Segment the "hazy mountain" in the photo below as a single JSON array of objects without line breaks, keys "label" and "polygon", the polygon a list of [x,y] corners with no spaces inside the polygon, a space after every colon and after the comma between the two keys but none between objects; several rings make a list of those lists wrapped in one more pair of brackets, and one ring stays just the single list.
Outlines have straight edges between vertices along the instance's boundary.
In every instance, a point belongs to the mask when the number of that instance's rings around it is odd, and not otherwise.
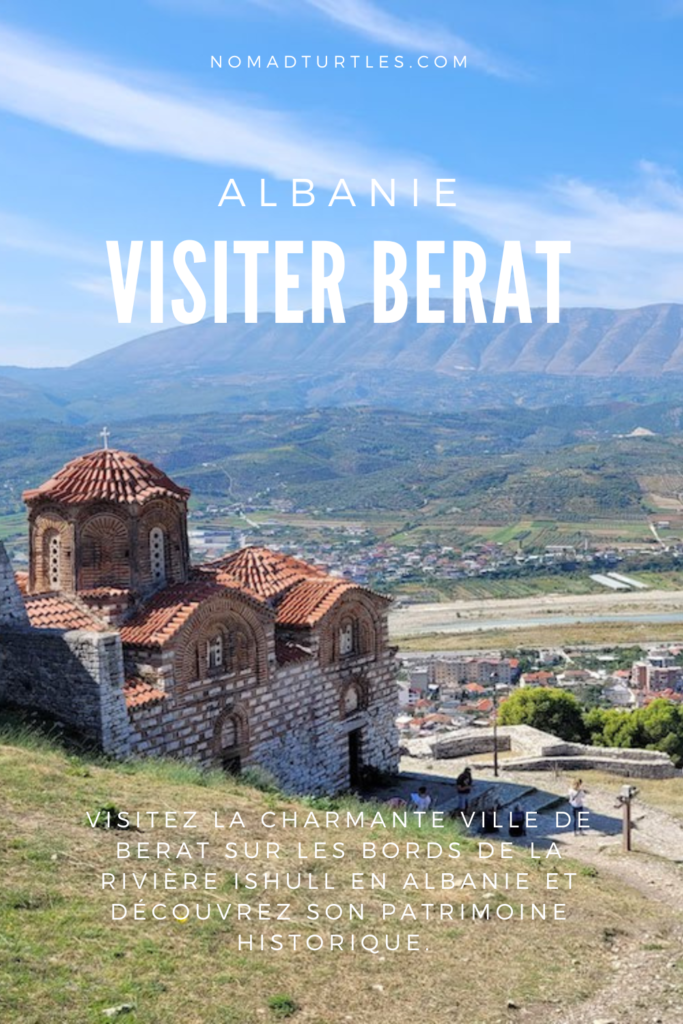
[{"label": "hazy mountain", "polygon": [[[654,305],[632,310],[566,309],[558,326],[545,323],[545,310],[533,311],[534,323],[421,325],[415,323],[415,301],[410,303],[405,317],[395,324],[374,324],[371,303],[347,309],[347,324],[299,325],[275,324],[273,314],[263,314],[258,324],[245,324],[240,314],[221,326],[208,319],[198,324],[161,331],[120,346],[78,364],[76,370],[156,374],[162,364],[165,373],[208,372],[262,377],[266,373],[288,376],[322,374],[356,369],[434,372],[455,375],[466,369],[500,374],[511,372],[607,376],[617,373],[655,375],[668,372],[683,372],[683,305]],[[490,321],[493,308],[487,303],[487,314]],[[448,311],[449,304],[433,302]]]},{"label": "hazy mountain", "polygon": [[[372,304],[348,308],[346,324],[300,325],[275,324],[273,314],[262,314],[258,324],[245,324],[240,313],[231,317],[226,325],[207,320],[195,325],[178,326],[141,337],[62,370],[35,370],[0,366],[0,375],[25,387],[26,414],[75,421],[106,417],[122,419],[145,413],[231,411],[355,404],[400,406],[414,410],[463,408],[481,404],[551,404],[569,398],[579,401],[629,397],[683,397],[683,305],[654,305],[631,310],[565,309],[559,325],[547,325],[544,310],[533,310],[533,323],[416,325],[413,300],[404,318],[396,324],[374,324]],[[19,389],[12,394],[0,390],[0,419],[18,416],[23,402]],[[448,319],[450,303],[441,303]]]}]

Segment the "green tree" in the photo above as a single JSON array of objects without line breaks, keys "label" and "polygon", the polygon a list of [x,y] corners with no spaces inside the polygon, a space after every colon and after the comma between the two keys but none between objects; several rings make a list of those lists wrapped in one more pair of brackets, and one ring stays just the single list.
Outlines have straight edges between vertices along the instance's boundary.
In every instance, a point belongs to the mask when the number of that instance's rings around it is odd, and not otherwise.
[{"label": "green tree", "polygon": [[586,742],[592,745],[604,746],[604,733],[608,711],[600,707],[593,707],[584,714],[583,719],[584,726],[587,736]]},{"label": "green tree", "polygon": [[657,699],[637,713],[646,748],[662,751],[673,757],[679,765],[683,760],[683,711],[680,706],[674,705],[664,699]]},{"label": "green tree", "polygon": [[586,737],[586,732],[581,705],[574,695],[557,688],[530,688],[524,687],[517,690],[500,705],[499,722],[505,725],[525,724],[550,733],[568,742],[582,742]]},{"label": "green tree", "polygon": [[661,751],[670,755],[678,766],[683,765],[683,709],[664,699],[657,699],[645,707],[633,711],[613,709],[607,710],[595,708],[583,715],[584,729],[590,743],[599,746],[622,748],[637,748]]}]

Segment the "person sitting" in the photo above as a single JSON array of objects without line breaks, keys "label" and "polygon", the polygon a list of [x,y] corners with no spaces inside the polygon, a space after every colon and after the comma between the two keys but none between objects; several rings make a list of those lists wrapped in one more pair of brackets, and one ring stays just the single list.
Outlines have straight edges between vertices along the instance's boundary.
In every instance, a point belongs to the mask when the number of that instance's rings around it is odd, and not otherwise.
[{"label": "person sitting", "polygon": [[499,807],[497,800],[490,808],[486,808],[482,815],[482,821],[481,832],[485,834],[495,833],[498,829],[498,823],[497,818]]},{"label": "person sitting", "polygon": [[518,803],[512,811],[510,815],[509,828],[509,834],[511,838],[517,838],[526,836],[526,815],[521,807]]},{"label": "person sitting", "polygon": [[424,812],[428,811],[432,803],[432,799],[425,786],[421,786],[416,793],[411,793],[411,801],[415,810]]}]

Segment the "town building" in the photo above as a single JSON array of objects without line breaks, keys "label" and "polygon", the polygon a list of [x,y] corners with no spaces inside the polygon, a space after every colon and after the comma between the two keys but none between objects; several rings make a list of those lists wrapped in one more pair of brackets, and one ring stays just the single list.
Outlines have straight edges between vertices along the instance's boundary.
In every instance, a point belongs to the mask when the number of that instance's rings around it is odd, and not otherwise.
[{"label": "town building", "polygon": [[234,771],[256,765],[268,770],[285,789],[326,794],[350,788],[372,772],[393,772],[398,766],[396,651],[388,644],[387,598],[302,560],[260,547],[247,548],[205,564],[191,565],[187,529],[188,491],[140,456],[105,448],[74,459],[41,486],[24,494],[29,511],[29,573],[20,577],[25,600],[19,611],[13,591],[13,617],[26,613],[31,627],[19,620],[0,633],[0,700],[45,711],[89,734],[113,755],[172,755]]},{"label": "town building", "polygon": [[683,667],[677,664],[674,656],[666,650],[654,650],[649,652],[646,658],[634,663],[632,669],[632,677],[634,685],[647,693],[655,693],[667,690],[679,690],[683,684]]}]

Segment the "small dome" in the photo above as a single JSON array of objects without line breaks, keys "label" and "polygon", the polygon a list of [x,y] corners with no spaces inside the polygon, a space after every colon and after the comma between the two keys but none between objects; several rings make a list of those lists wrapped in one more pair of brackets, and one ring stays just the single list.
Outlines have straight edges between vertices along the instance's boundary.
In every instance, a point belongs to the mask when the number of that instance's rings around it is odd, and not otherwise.
[{"label": "small dome", "polygon": [[326,578],[326,572],[292,556],[280,553],[263,547],[249,546],[202,567],[206,571],[212,573],[218,582],[228,584],[233,580],[263,598],[270,598],[283,593],[296,583],[309,578]]},{"label": "small dome", "polygon": [[24,502],[31,503],[43,499],[69,505],[78,505],[98,501],[107,501],[119,504],[144,503],[154,498],[169,497],[186,501],[191,491],[173,482],[168,476],[150,462],[130,453],[112,449],[100,449],[72,460],[50,479],[37,488],[25,491],[23,495]]}]

